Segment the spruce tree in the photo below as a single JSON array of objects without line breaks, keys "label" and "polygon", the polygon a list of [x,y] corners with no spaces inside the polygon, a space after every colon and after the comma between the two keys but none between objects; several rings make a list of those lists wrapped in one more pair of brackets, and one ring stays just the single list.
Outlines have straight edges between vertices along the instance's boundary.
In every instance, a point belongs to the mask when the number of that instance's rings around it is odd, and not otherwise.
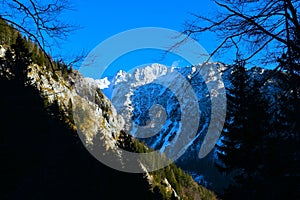
[{"label": "spruce tree", "polygon": [[228,177],[232,177],[231,185],[226,192],[226,197],[232,199],[239,198],[246,195],[251,196],[254,198],[258,195],[256,188],[263,178],[263,172],[265,156],[265,140],[268,136],[268,112],[267,114],[268,103],[263,97],[258,86],[259,84],[255,79],[255,77],[249,75],[245,67],[241,63],[237,63],[234,67],[230,77],[232,84],[228,90],[228,105],[227,118],[222,135],[221,143],[217,147],[217,154],[219,159],[216,164],[220,171],[226,173]]},{"label": "spruce tree", "polygon": [[12,60],[14,61],[9,64],[10,72],[14,75],[13,78],[16,82],[26,85],[28,85],[31,83],[31,79],[27,76],[30,71],[29,66],[31,63],[31,54],[26,46],[24,39],[22,38],[20,34],[19,34],[14,45],[13,43],[11,46],[13,52],[13,56],[12,57],[8,57],[5,59]]},{"label": "spruce tree", "polygon": [[233,70],[230,76],[231,82],[232,85],[228,88],[227,93],[227,101],[228,105],[227,112],[227,117],[222,134],[222,140],[221,138],[222,145],[217,145],[218,152],[217,150],[218,157],[221,162],[216,164],[220,171],[229,174],[237,168],[239,168],[243,158],[242,158],[239,150],[241,146],[243,135],[243,129],[246,123],[246,113],[247,111],[245,91],[247,87],[247,82],[249,78],[246,72],[246,68],[238,63],[233,66]]}]

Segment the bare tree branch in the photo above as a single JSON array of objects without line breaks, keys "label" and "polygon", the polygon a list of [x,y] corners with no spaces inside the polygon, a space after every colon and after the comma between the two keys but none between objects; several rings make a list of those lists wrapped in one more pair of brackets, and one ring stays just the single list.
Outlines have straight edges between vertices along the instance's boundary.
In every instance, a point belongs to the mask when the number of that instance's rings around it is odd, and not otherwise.
[{"label": "bare tree branch", "polygon": [[[247,16],[237,12],[233,10],[229,7],[226,5],[220,3],[216,1],[216,3],[220,6],[225,8],[229,11],[240,17],[244,19],[248,22],[249,22],[254,26],[264,33],[265,34],[277,40],[282,43],[287,45],[288,43],[287,41],[270,32],[263,27],[259,24],[255,22],[252,18],[247,17]],[[296,48],[298,48],[297,46]]]},{"label": "bare tree branch", "polygon": [[[266,65],[271,63],[274,71],[263,83],[276,74],[277,71],[283,71],[288,74],[292,86],[291,91],[298,91],[297,86],[300,74],[300,19],[299,14],[300,2],[296,0],[267,0],[248,3],[248,1],[215,0],[216,5],[220,8],[217,14],[210,15],[209,17],[196,14],[191,15],[196,19],[190,23],[186,23],[184,32],[188,36],[200,35],[201,33],[210,32],[214,33],[220,41],[218,45],[214,48],[210,54],[210,58],[222,50],[235,49],[235,61],[241,61],[248,64],[259,60],[260,64]],[[293,92],[296,100],[298,92]],[[261,55],[259,59],[257,55]]]},{"label": "bare tree branch", "polygon": [[63,20],[59,20],[58,17],[63,11],[71,9],[70,4],[67,0],[52,0],[46,3],[42,1],[28,0],[30,1],[25,2],[17,0],[2,0],[1,4],[3,8],[0,12],[0,17],[5,21],[16,26],[14,27],[29,37],[28,38],[37,43],[37,44],[42,50],[52,66],[51,67],[54,72],[54,68],[51,59],[47,52],[52,49],[51,47],[53,46],[49,41],[58,43],[55,41],[63,39],[68,36],[68,34],[77,29],[78,27],[70,24],[64,23]]},{"label": "bare tree branch", "polygon": [[[262,57],[273,58],[280,57],[286,51],[286,47],[289,46],[295,51],[300,51],[300,45],[293,41],[287,40],[286,35],[287,28],[285,25],[287,20],[293,25],[288,27],[293,33],[293,35],[300,35],[299,14],[296,9],[300,7],[300,3],[291,0],[268,0],[261,2],[254,3],[255,6],[245,1],[236,1],[220,0],[215,1],[216,5],[223,8],[224,12],[218,11],[218,14],[210,15],[214,17],[207,17],[195,14],[192,15],[199,21],[194,20],[194,23],[186,23],[185,33],[189,36],[197,35],[209,31],[214,33],[218,38],[222,39],[221,43],[209,54],[214,55],[222,49],[228,49],[234,47],[236,50],[239,46],[239,54],[244,53],[245,59],[248,63],[253,61],[254,56],[258,54],[262,54]],[[261,63],[273,63],[277,59],[268,60],[259,59]],[[288,5],[288,15],[284,13],[283,5],[285,1]],[[209,25],[203,26],[199,26],[200,23]],[[235,35],[240,33],[244,33],[236,37]]]}]

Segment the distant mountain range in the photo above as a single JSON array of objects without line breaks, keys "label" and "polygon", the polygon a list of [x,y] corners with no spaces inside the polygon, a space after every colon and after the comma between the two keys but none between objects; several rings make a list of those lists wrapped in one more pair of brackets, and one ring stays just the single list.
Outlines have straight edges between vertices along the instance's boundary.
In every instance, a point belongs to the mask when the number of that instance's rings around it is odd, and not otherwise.
[{"label": "distant mountain range", "polygon": [[[175,162],[192,175],[198,182],[216,190],[221,188],[226,185],[226,181],[222,175],[217,171],[213,163],[216,158],[214,147],[211,152],[203,159],[198,158],[199,151],[204,141],[211,118],[211,99],[224,94],[221,90],[225,88],[227,89],[232,87],[229,77],[231,71],[230,67],[221,63],[207,63],[194,66],[181,68],[169,68],[160,64],[154,64],[144,67],[136,69],[130,72],[119,71],[115,76],[107,77],[98,82],[104,83],[100,87],[106,96],[109,97],[117,111],[122,116],[125,121],[125,130],[138,138],[150,147],[171,156],[170,148],[171,144],[181,142],[177,140],[181,130],[181,108],[190,109],[195,109],[189,107],[187,88],[179,81],[178,74],[172,75],[174,71],[179,73],[189,83],[196,95],[198,106],[199,120],[196,120],[194,116],[190,115],[190,120],[194,122],[198,122],[196,135],[182,146],[183,155]],[[211,97],[204,79],[203,74],[209,74],[213,77],[211,73],[211,68],[216,69],[216,73],[223,78],[217,80],[219,89],[215,90],[214,96]],[[269,99],[277,95],[281,90],[279,85],[280,81],[274,81],[275,77],[266,82],[261,88]],[[257,67],[248,70],[249,75],[255,80],[260,81],[270,76],[271,70],[267,70]],[[155,127],[153,120],[151,128],[146,129],[152,132],[151,137],[146,137],[138,133],[145,132],[145,127],[151,127],[151,116],[151,108],[158,105],[162,108],[154,111],[157,119],[164,118],[163,122],[159,123],[159,127]],[[176,92],[186,98],[184,105],[181,105],[173,91],[167,88],[172,85]],[[217,104],[217,110],[225,109],[226,103],[224,104]],[[156,84],[159,79],[161,84]]]}]

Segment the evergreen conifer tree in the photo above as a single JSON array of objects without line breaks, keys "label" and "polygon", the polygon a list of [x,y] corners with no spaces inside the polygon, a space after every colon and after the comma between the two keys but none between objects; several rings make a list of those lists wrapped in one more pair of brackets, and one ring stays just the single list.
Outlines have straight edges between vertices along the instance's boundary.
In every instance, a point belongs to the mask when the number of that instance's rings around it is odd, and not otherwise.
[{"label": "evergreen conifer tree", "polygon": [[263,172],[265,160],[265,153],[266,147],[265,142],[268,137],[268,123],[269,119],[267,111],[268,107],[268,104],[261,93],[258,86],[259,84],[254,77],[250,77],[246,69],[241,63],[237,63],[233,68],[231,76],[231,88],[228,89],[228,107],[227,118],[223,132],[223,137],[221,140],[221,144],[217,146],[217,153],[219,160],[216,164],[220,171],[225,173],[233,178],[230,185],[226,192],[225,196],[230,199],[237,199],[243,196],[247,195],[252,198],[257,197],[257,189],[264,176]]},{"label": "evergreen conifer tree", "polygon": [[13,75],[13,78],[16,82],[21,83],[25,85],[29,85],[31,80],[28,76],[28,74],[30,71],[29,66],[31,63],[31,54],[26,46],[24,39],[19,34],[14,45],[13,43],[11,46],[13,52],[13,56],[9,56],[5,58],[8,60],[13,60],[8,66],[8,67]]}]

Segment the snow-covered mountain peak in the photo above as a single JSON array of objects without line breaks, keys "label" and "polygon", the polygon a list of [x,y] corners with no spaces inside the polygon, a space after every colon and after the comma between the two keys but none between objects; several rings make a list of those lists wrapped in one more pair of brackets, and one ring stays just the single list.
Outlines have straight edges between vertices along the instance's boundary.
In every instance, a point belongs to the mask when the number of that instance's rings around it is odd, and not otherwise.
[{"label": "snow-covered mountain peak", "polygon": [[[218,96],[223,95],[224,85],[221,79],[222,73],[224,66],[219,63],[206,63],[188,67],[169,67],[159,64],[154,64],[141,67],[128,72],[119,71],[112,82],[113,88],[111,99],[113,104],[120,115],[122,115],[125,121],[125,130],[135,136],[142,138],[146,138],[145,141],[150,147],[154,148],[173,156],[172,152],[165,152],[171,149],[170,146],[180,140],[180,132],[189,126],[182,127],[185,119],[182,119],[183,112],[191,113],[196,112],[200,116],[190,116],[188,122],[192,118],[195,125],[189,127],[196,126],[196,135],[194,139],[190,138],[186,141],[182,141],[185,145],[182,151],[184,152],[190,146],[194,144],[199,147],[209,125],[211,108],[211,99],[218,99]],[[156,119],[151,118],[150,111],[155,105],[160,105],[165,112],[157,112]],[[153,124],[157,118],[160,123],[152,130],[144,128],[153,127]],[[145,137],[139,133],[146,133],[147,131],[151,132],[152,137]],[[222,110],[225,105],[220,102],[217,106]],[[208,86],[215,88],[209,92]],[[193,102],[198,102],[194,106]],[[167,115],[164,118],[163,114]],[[150,131],[154,131],[154,134]]]},{"label": "snow-covered mountain peak", "polygon": [[114,77],[112,81],[114,81],[114,83],[115,85],[121,82],[127,81],[127,73],[125,71],[121,70],[119,71],[118,71],[116,75]]},{"label": "snow-covered mountain peak", "polygon": [[102,90],[103,89],[109,88],[110,84],[111,84],[109,80],[108,81],[108,77],[104,77],[103,79],[98,79],[88,78],[89,77],[85,78],[87,82],[88,83],[92,86],[96,86],[94,87],[98,88]]},{"label": "snow-covered mountain peak", "polygon": [[166,66],[159,64],[153,64],[149,66],[147,66],[144,68],[138,68],[134,70],[133,76],[136,81],[141,81],[145,83],[148,83],[152,81],[158,77],[161,76],[165,75],[168,71],[168,69]]},{"label": "snow-covered mountain peak", "polygon": [[171,70],[171,69],[161,64],[156,63],[154,64],[143,67],[136,68],[128,72],[123,71],[121,70],[115,75],[113,79],[114,85],[118,85],[117,84],[126,82],[131,83],[139,83],[138,85],[146,84],[151,82],[159,77],[164,75],[168,73],[167,72]]}]

